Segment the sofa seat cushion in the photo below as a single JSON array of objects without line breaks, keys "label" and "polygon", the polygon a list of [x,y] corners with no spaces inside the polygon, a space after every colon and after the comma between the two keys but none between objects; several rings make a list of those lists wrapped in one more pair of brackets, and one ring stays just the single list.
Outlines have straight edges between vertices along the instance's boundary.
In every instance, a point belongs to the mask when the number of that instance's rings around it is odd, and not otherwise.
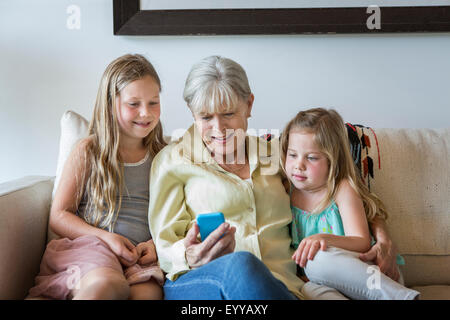
[{"label": "sofa seat cushion", "polygon": [[407,287],[418,286],[441,285],[450,285],[450,274],[449,270],[450,262],[450,255],[403,255],[406,263],[405,266],[400,267],[402,273]]},{"label": "sofa seat cushion", "polygon": [[450,286],[448,285],[432,285],[428,286],[420,286],[412,287],[412,290],[413,289],[420,292],[421,294],[420,299],[423,300],[450,300]]}]

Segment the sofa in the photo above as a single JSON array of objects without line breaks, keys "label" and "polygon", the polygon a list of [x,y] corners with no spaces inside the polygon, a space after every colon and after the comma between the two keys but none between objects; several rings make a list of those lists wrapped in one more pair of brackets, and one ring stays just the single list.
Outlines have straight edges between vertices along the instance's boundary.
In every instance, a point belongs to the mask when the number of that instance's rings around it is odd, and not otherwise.
[{"label": "sofa", "polygon": [[[375,129],[349,125],[349,136],[353,135],[358,138],[360,143],[352,144],[352,151],[356,156],[364,181],[384,202],[389,214],[388,225],[391,236],[399,251],[406,261],[406,265],[401,267],[406,286],[413,288],[421,293],[421,299],[439,299],[450,300],[450,159],[450,129]],[[48,227],[49,214],[54,190],[65,159],[72,146],[86,131],[86,122],[78,120],[78,124],[73,125],[75,113],[66,113],[61,122],[62,127],[58,165],[56,176],[30,176],[0,184],[0,299],[24,299],[33,284],[34,278],[39,271],[40,262],[47,243],[52,237]],[[67,123],[72,123],[71,133],[69,138],[67,132]]]}]

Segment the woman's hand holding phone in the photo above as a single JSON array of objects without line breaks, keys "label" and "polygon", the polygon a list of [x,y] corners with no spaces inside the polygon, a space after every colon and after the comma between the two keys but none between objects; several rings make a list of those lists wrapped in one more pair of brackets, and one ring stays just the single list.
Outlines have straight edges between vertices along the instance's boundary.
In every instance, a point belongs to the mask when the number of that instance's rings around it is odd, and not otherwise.
[{"label": "woman's hand holding phone", "polygon": [[236,228],[230,226],[230,224],[226,222],[222,223],[219,227],[208,235],[207,238],[200,242],[197,237],[200,231],[198,224],[195,221],[193,227],[188,232],[184,240],[184,244],[186,249],[186,258],[188,263],[191,268],[198,268],[211,261],[226,254],[234,252],[235,246],[235,234]]}]

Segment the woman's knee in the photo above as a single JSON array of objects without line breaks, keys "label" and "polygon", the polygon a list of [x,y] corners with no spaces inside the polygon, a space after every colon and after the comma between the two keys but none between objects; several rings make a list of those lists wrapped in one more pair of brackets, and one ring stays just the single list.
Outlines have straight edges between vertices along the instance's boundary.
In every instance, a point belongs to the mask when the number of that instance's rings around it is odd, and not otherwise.
[{"label": "woman's knee", "polygon": [[239,279],[248,283],[263,282],[271,276],[271,272],[269,270],[261,260],[251,253],[243,251],[239,251],[231,254],[230,255],[227,266],[227,273],[232,274],[234,279]]},{"label": "woman's knee", "polygon": [[259,260],[255,255],[249,252],[245,251],[239,251],[229,254],[230,261],[233,263],[243,264],[254,263]]},{"label": "woman's knee", "polygon": [[257,269],[266,268],[265,266],[256,256],[249,252],[243,251],[238,251],[240,252],[235,252],[229,255],[229,260],[228,262],[229,266],[236,270],[237,272],[252,273]]}]

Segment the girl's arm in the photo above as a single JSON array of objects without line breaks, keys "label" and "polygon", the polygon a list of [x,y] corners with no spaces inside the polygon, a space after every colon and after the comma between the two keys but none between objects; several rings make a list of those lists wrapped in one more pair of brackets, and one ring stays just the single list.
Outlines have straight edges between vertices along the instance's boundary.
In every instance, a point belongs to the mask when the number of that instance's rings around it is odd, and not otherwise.
[{"label": "girl's arm", "polygon": [[74,239],[83,235],[94,235],[100,238],[104,235],[105,231],[90,225],[75,214],[77,210],[90,168],[85,162],[86,153],[86,149],[89,142],[89,138],[85,138],[76,144],[66,161],[60,179],[51,208],[49,221],[50,227],[55,233],[64,238]]},{"label": "girl's arm", "polygon": [[340,236],[330,235],[328,243],[329,245],[352,251],[361,252],[366,252],[370,247],[370,237],[369,228],[362,200],[357,192],[353,189],[348,180],[344,179],[340,184],[335,199],[337,205],[342,219],[345,235],[346,236]]},{"label": "girl's arm", "polygon": [[75,214],[81,199],[87,178],[90,171],[90,167],[86,160],[86,153],[87,147],[90,142],[90,137],[80,140],[74,148],[65,163],[52,205],[49,220],[50,228],[59,236],[65,238],[74,239],[84,235],[93,235],[105,242],[118,257],[121,262],[126,266],[134,264],[138,258],[136,250],[133,244],[126,238],[122,236],[90,225],[86,221]]},{"label": "girl's arm", "polygon": [[138,263],[141,265],[145,265],[153,263],[157,261],[158,259],[156,249],[154,243],[152,239],[148,240],[149,241],[139,243],[136,247],[139,258]]},{"label": "girl's arm", "polygon": [[357,193],[351,186],[346,179],[340,183],[335,199],[336,204],[339,208],[344,228],[345,236],[340,236],[329,234],[316,234],[302,240],[297,249],[292,257],[301,267],[305,267],[308,260],[312,260],[319,249],[324,251],[329,246],[340,248],[351,251],[360,252],[366,252],[370,247],[370,236],[369,229],[362,200]]}]

